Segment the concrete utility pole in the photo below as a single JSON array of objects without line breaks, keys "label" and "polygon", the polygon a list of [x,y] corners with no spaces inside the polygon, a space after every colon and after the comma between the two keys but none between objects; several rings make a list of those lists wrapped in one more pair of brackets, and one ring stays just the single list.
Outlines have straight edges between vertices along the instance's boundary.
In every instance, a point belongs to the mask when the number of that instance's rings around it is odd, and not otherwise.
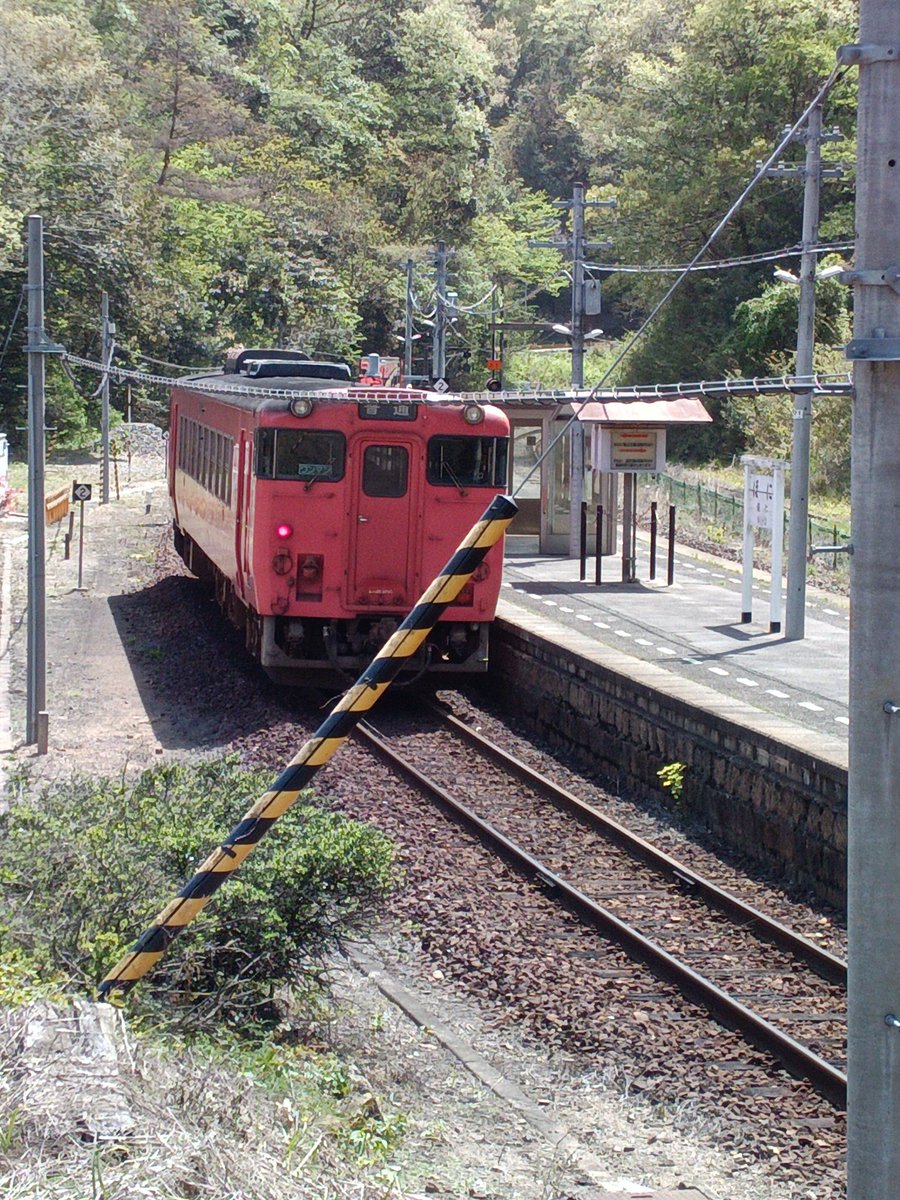
[{"label": "concrete utility pole", "polygon": [[[568,254],[572,261],[571,318],[569,332],[571,347],[571,381],[573,390],[584,388],[584,369],[585,255],[589,250],[610,248],[611,242],[589,242],[584,239],[584,216],[586,208],[617,207],[616,199],[604,201],[584,201],[585,184],[578,182],[573,185],[572,200],[554,201],[554,207],[572,210],[572,231],[567,243],[531,241],[529,245],[536,247],[554,248]],[[580,421],[575,420],[570,431],[570,514],[569,555],[577,558],[580,554],[580,516],[584,493],[584,429]]]},{"label": "concrete utility pole", "polygon": [[[823,134],[821,102],[811,110],[805,131],[794,136],[807,142],[804,167],[790,167],[781,162],[766,173],[771,178],[804,178],[804,199],[802,225],[802,251],[799,278],[800,291],[795,375],[806,376],[813,374],[816,271],[821,185],[824,177],[840,177],[840,168],[822,168],[821,143],[840,139],[838,133]],[[785,613],[785,638],[793,640],[803,639],[805,631],[806,578],[807,574],[810,454],[812,408],[812,390],[793,397],[793,413],[788,560],[788,578]]]},{"label": "concrete utility pole", "polygon": [[41,726],[46,709],[46,603],[45,548],[45,355],[48,347],[44,324],[43,230],[41,216],[29,216],[28,221],[28,315],[26,348],[28,359],[28,551],[26,745],[43,739]]},{"label": "concrete utility pole", "polygon": [[411,258],[405,263],[406,279],[404,329],[404,350],[403,379],[405,384],[410,385],[412,374],[413,342],[413,294],[414,262]]},{"label": "concrete utility pole", "polygon": [[115,326],[109,319],[109,300],[107,291],[103,291],[101,297],[101,362],[105,368],[101,383],[101,503],[106,504],[110,498],[110,406],[108,369],[111,364]]},{"label": "concrete utility pole", "polygon": [[441,241],[437,243],[435,260],[436,274],[436,298],[432,345],[432,377],[434,381],[445,379],[446,371],[447,273],[447,248],[445,242]]},{"label": "concrete utility pole", "polygon": [[896,1200],[900,1183],[900,803],[900,597],[897,590],[900,553],[900,187],[900,8],[895,0],[860,0],[860,45],[840,48],[839,63],[859,65],[859,85],[854,336],[846,351],[854,366],[855,390],[852,447],[853,554],[851,567],[848,904],[849,927],[848,1200]]}]

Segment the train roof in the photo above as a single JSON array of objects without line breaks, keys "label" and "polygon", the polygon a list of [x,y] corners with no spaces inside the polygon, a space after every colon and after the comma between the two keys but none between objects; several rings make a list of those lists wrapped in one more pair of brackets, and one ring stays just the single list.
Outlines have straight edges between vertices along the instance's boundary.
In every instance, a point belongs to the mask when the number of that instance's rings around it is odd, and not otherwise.
[{"label": "train roof", "polygon": [[331,361],[318,361],[299,351],[255,349],[229,351],[224,369],[203,372],[173,380],[173,389],[192,391],[252,412],[275,416],[289,411],[291,403],[306,395],[317,403],[420,404],[432,406],[464,405],[477,402],[459,394],[441,393],[414,388],[353,383],[348,364]]}]

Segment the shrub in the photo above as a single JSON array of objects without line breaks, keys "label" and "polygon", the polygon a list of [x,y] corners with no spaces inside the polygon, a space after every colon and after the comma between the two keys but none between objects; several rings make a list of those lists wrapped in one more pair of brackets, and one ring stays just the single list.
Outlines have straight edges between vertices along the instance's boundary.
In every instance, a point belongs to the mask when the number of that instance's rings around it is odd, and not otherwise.
[{"label": "shrub", "polygon": [[[146,771],[135,781],[78,777],[13,804],[0,823],[0,889],[7,918],[0,928],[0,954],[17,949],[44,973],[65,976],[70,985],[92,990],[272,780],[268,774],[243,770],[234,758]],[[137,991],[145,1003],[164,1001],[195,1021],[215,1015],[240,1022],[264,1013],[276,990],[287,985],[299,992],[313,987],[326,953],[384,897],[392,883],[393,851],[385,835],[332,811],[309,792],[287,813],[187,930],[179,936]]]}]

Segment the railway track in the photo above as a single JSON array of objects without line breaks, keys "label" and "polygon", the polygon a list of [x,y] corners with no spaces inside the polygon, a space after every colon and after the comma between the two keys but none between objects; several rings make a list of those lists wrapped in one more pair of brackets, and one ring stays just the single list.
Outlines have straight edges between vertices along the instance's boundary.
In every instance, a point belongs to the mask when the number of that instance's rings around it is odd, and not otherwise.
[{"label": "railway track", "polygon": [[440,707],[427,705],[431,726],[425,731],[420,706],[414,733],[388,716],[361,724],[357,734],[367,745],[472,830],[482,842],[611,939],[727,1027],[739,1030],[752,1045],[769,1053],[838,1108],[845,1107],[846,965],[842,960],[699,875],[510,754]]}]

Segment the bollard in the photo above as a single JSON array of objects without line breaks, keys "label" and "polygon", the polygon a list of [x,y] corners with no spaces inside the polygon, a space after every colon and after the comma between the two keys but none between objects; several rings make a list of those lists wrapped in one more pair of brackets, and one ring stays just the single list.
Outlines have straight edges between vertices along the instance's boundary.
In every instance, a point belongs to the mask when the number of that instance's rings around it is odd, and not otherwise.
[{"label": "bollard", "polygon": [[656,574],[657,534],[657,502],[652,500],[650,508],[651,509],[650,524],[650,562],[649,577],[651,581],[655,580]]},{"label": "bollard", "polygon": [[586,578],[587,536],[587,503],[582,500],[580,508],[580,536],[579,540],[580,560],[580,567],[579,580],[583,582]]},{"label": "bollard", "polygon": [[145,504],[145,515],[151,512],[152,495],[152,491],[146,491],[144,496]]},{"label": "bollard", "polygon": [[603,514],[603,506],[598,506],[596,512],[595,558],[595,585],[601,586],[602,540]]},{"label": "bollard", "polygon": [[668,545],[667,574],[667,585],[672,586],[674,579],[675,530],[675,505],[669,505],[669,514]]}]

